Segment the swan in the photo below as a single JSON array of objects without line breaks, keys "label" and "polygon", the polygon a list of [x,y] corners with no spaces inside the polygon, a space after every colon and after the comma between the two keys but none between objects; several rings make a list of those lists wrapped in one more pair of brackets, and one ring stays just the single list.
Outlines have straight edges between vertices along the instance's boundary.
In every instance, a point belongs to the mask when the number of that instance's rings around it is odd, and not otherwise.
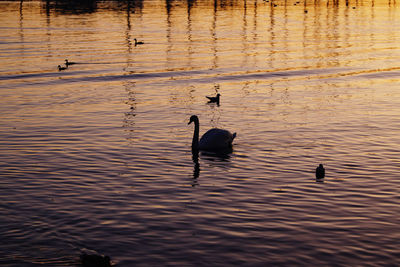
[{"label": "swan", "polygon": [[111,267],[110,257],[108,256],[92,255],[86,254],[84,254],[80,256],[82,263],[83,266],[86,267]]},{"label": "swan", "polygon": [[65,70],[69,67],[62,67],[59,65],[58,66],[58,70],[60,71]]},{"label": "swan", "polygon": [[320,165],[316,168],[316,178],[319,179],[323,179],[325,176],[325,170],[322,164],[318,164]]},{"label": "swan", "polygon": [[75,64],[78,64],[74,62],[69,62],[68,59],[65,59],[65,65],[67,66]]},{"label": "swan", "polygon": [[219,103],[220,101],[220,95],[219,93],[214,97],[207,96],[205,97],[209,99],[209,103]]},{"label": "swan", "polygon": [[141,45],[145,43],[141,41],[137,41],[137,40],[138,39],[134,38],[135,43],[135,47],[137,45]]},{"label": "swan", "polygon": [[219,152],[230,151],[232,148],[232,143],[235,137],[236,137],[236,133],[233,134],[226,130],[215,128],[209,130],[199,139],[199,120],[196,115],[192,115],[188,124],[194,123],[195,125],[193,138],[192,143],[192,151],[200,151],[198,150],[209,151]]}]

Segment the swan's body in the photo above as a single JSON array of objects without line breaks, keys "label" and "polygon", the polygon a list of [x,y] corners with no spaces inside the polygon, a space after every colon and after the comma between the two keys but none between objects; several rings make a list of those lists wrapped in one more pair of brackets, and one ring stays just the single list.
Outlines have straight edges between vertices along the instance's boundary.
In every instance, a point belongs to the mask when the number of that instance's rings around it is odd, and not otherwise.
[{"label": "swan's body", "polygon": [[137,41],[137,40],[138,39],[134,38],[135,43],[135,47],[137,45],[141,45],[145,43],[141,41]]},{"label": "swan's body", "polygon": [[220,101],[220,94],[218,93],[215,97],[211,97],[207,96],[205,97],[209,99],[209,103],[219,103]]},{"label": "swan's body", "polygon": [[59,64],[58,66],[58,70],[61,71],[66,69],[69,67],[61,67]]},{"label": "swan's body", "polygon": [[67,66],[72,65],[77,63],[74,62],[69,62],[68,59],[65,59],[65,65]]},{"label": "swan's body", "polygon": [[235,137],[236,137],[236,133],[231,133],[227,130],[215,128],[209,130],[199,139],[199,120],[196,115],[192,115],[188,124],[194,122],[195,126],[193,138],[192,143],[192,150],[197,151],[201,150],[206,151],[223,152],[228,151],[232,149],[232,143]]},{"label": "swan's body", "polygon": [[325,170],[322,164],[318,164],[320,165],[316,168],[316,178],[319,179],[323,179],[325,176]]},{"label": "swan's body", "polygon": [[111,267],[110,257],[108,256],[93,255],[83,254],[81,257],[82,265],[85,267]]}]

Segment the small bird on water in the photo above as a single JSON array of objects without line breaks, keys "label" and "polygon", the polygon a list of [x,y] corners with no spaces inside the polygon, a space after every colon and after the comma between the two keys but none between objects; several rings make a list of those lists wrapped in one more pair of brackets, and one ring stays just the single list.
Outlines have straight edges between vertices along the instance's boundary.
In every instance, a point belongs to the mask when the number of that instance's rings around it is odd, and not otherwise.
[{"label": "small bird on water", "polygon": [[67,66],[72,65],[77,63],[74,62],[69,62],[68,59],[65,59],[65,65]]},{"label": "small bird on water", "polygon": [[59,65],[58,66],[58,70],[60,71],[65,70],[69,67],[62,67]]},{"label": "small bird on water", "polygon": [[319,179],[323,179],[325,176],[325,170],[322,164],[318,164],[320,165],[316,168],[316,178]]},{"label": "small bird on water", "polygon": [[82,263],[83,266],[86,267],[111,267],[110,257],[108,256],[103,256],[92,254],[94,255],[84,254],[80,256]]},{"label": "small bird on water", "polygon": [[214,97],[207,96],[205,97],[209,99],[209,103],[219,103],[220,101],[220,95],[219,93]]},{"label": "small bird on water", "polygon": [[135,47],[137,45],[141,45],[145,43],[141,41],[137,41],[137,40],[138,39],[134,38],[135,43]]}]

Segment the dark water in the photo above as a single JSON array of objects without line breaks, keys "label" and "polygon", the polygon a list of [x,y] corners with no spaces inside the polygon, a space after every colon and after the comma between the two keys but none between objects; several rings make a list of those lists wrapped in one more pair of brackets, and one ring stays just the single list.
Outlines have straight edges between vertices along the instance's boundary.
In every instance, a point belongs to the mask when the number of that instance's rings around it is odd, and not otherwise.
[{"label": "dark water", "polygon": [[[257,266],[398,266],[400,231],[398,216],[400,209],[400,119],[400,6],[392,1],[309,2],[281,1],[144,1],[116,2],[72,2],[0,1],[0,266],[76,266],[81,252],[109,255],[116,266],[217,266],[232,265]],[[232,154],[222,157],[200,154],[197,164],[193,160],[190,148],[194,125],[186,125],[192,113],[200,117],[200,134],[214,126],[237,132]],[[326,168],[326,179],[316,181],[314,171],[321,162]],[[208,104],[205,96],[221,94],[221,105]],[[78,63],[61,72],[57,68],[66,58]],[[135,46],[134,37],[145,44]]]}]

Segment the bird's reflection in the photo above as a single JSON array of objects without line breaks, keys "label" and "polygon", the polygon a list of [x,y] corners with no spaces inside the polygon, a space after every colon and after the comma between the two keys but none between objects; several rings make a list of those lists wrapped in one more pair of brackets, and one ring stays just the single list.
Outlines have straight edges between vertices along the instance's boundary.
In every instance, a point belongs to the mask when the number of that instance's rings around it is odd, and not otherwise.
[{"label": "bird's reflection", "polygon": [[192,187],[194,187],[199,184],[198,183],[197,178],[199,177],[200,173],[199,155],[199,151],[196,149],[192,149],[192,158],[194,165],[193,176]]},{"label": "bird's reflection", "polygon": [[224,151],[215,152],[201,151],[194,149],[192,149],[192,160],[194,164],[193,173],[192,187],[199,185],[198,180],[198,179],[200,175],[200,164],[199,160],[201,155],[202,159],[212,162],[218,163],[219,162],[230,162],[231,154],[234,150],[231,148]]},{"label": "bird's reflection", "polygon": [[232,147],[230,147],[223,150],[216,152],[203,151],[202,150],[201,155],[205,157],[203,158],[210,161],[215,161],[222,162],[229,161],[230,157],[231,159],[231,154],[233,151]]},{"label": "bird's reflection", "polygon": [[135,123],[137,111],[136,110],[136,93],[135,88],[136,84],[133,82],[127,82],[124,84],[127,94],[127,99],[125,103],[129,106],[129,111],[128,111],[124,113],[123,124],[124,129],[125,127],[125,131],[127,134],[127,139],[129,143],[133,143],[135,139],[134,130],[135,132]]}]

